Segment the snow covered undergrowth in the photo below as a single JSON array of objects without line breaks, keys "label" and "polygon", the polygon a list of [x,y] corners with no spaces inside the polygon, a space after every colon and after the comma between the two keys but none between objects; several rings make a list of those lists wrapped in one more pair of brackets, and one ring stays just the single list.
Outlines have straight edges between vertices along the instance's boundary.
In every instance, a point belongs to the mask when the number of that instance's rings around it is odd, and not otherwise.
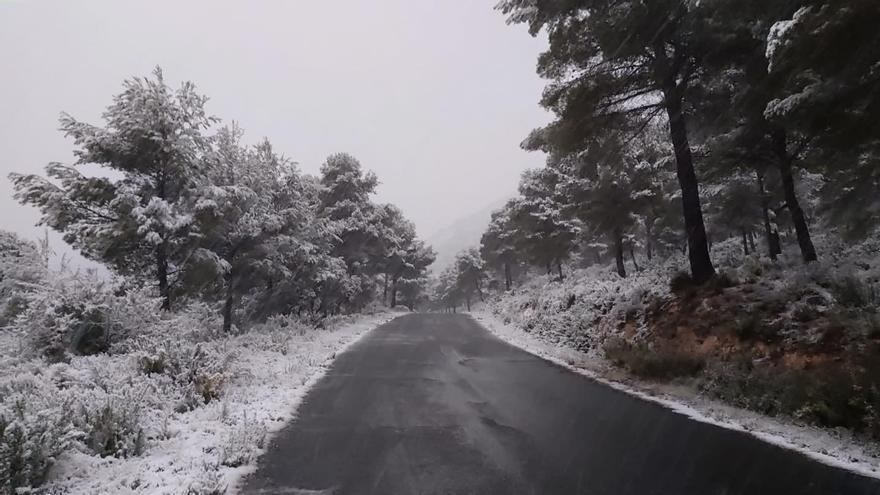
[{"label": "snow covered undergrowth", "polygon": [[[369,330],[393,318],[397,313],[387,312],[327,319],[319,330],[290,317],[277,317],[239,336],[206,335],[195,315],[186,312],[148,323],[150,333],[109,353],[75,357],[50,365],[41,357],[27,357],[21,338],[0,331],[0,393],[0,434],[16,441],[4,442],[0,458],[0,474],[20,476],[12,482],[22,487],[48,466],[47,476],[37,493],[148,494],[214,494],[234,492],[237,480],[250,470],[270,435],[292,419],[299,401],[335,356]],[[21,460],[25,468],[17,470],[1,464]]]},{"label": "snow covered undergrowth", "polygon": [[819,263],[802,266],[797,252],[786,252],[777,263],[742,254],[734,242],[718,243],[712,253],[722,277],[705,288],[687,288],[673,295],[669,282],[686,263],[681,256],[651,265],[623,280],[613,274],[611,267],[597,266],[573,271],[561,282],[546,276],[535,276],[510,292],[494,295],[478,318],[503,340],[639,396],[655,400],[693,418],[752,433],[774,443],[799,450],[825,462],[873,476],[880,476],[880,448],[878,444],[877,352],[880,344],[877,309],[880,268],[877,239],[849,246],[826,236],[816,240],[822,256]]}]

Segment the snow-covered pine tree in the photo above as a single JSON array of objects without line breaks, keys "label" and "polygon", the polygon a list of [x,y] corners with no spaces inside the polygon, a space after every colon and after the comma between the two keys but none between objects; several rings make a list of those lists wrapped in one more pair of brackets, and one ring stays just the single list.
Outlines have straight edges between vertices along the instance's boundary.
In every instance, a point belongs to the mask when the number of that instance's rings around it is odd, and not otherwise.
[{"label": "snow-covered pine tree", "polygon": [[355,308],[363,307],[372,297],[375,283],[373,276],[381,272],[382,262],[374,256],[381,251],[380,245],[381,238],[378,226],[384,213],[371,199],[379,180],[372,172],[364,172],[358,160],[347,153],[330,155],[322,166],[320,180],[321,185],[319,217],[327,221],[327,226],[334,239],[330,254],[339,259],[345,266],[345,273],[333,283],[325,284],[321,310],[327,312],[335,312],[346,305]]},{"label": "snow-covered pine tree", "polygon": [[559,278],[563,278],[562,263],[568,260],[574,249],[576,239],[580,230],[579,223],[564,212],[566,205],[558,187],[562,178],[558,171],[550,168],[524,171],[519,186],[520,196],[510,203],[511,219],[515,229],[521,233],[517,238],[518,243],[517,250],[524,254],[530,263],[545,270],[549,276],[555,269]]},{"label": "snow-covered pine tree", "polygon": [[497,7],[514,23],[527,23],[532,34],[546,28],[551,47],[539,57],[539,74],[550,80],[542,99],[542,105],[554,112],[557,120],[540,131],[544,136],[541,142],[549,144],[552,150],[570,153],[583,151],[598,132],[611,128],[637,134],[659,116],[665,115],[674,152],[691,271],[695,281],[704,282],[715,273],[710,259],[688,126],[690,100],[699,92],[694,83],[699,78],[704,61],[713,57],[719,41],[729,35],[714,22],[713,16],[719,9],[732,7],[732,1],[710,2],[682,2],[678,0],[643,2],[610,2],[603,0],[584,0],[569,2],[535,2],[531,0],[502,0]]},{"label": "snow-covered pine tree", "polygon": [[467,310],[470,311],[474,295],[476,295],[480,302],[484,301],[484,282],[487,277],[484,268],[484,263],[477,248],[470,248],[459,252],[456,256],[454,266],[455,280],[455,284],[457,291],[465,300]]},{"label": "snow-covered pine tree", "polygon": [[273,238],[288,234],[310,217],[300,202],[282,200],[279,196],[287,194],[299,179],[299,173],[291,162],[275,152],[268,141],[264,140],[255,146],[248,147],[241,144],[242,130],[234,126],[221,128],[212,140],[212,151],[207,155],[203,182],[198,189],[194,216],[202,236],[194,253],[192,265],[195,269],[186,272],[196,284],[204,283],[209,292],[216,291],[223,302],[223,331],[228,332],[232,329],[235,302],[248,291],[260,285],[267,274],[278,269],[267,264],[273,259],[269,257]]},{"label": "snow-covered pine tree", "polygon": [[833,228],[838,228],[851,238],[862,237],[880,224],[880,121],[876,117],[880,109],[880,31],[876,28],[880,20],[880,3],[872,0],[853,0],[843,4],[819,0],[804,0],[798,3],[801,7],[788,17],[777,20],[768,33],[766,53],[771,77],[779,83],[763,111],[768,120],[810,140],[806,159],[813,170],[825,174],[824,207]]},{"label": "snow-covered pine tree", "polygon": [[502,208],[492,213],[489,225],[481,237],[480,250],[481,257],[485,262],[487,268],[500,272],[503,276],[505,289],[509,291],[512,287],[515,275],[520,270],[519,266],[523,261],[517,252],[517,237],[520,233],[516,228],[511,217],[514,202],[508,201]]},{"label": "snow-covered pine tree", "polygon": [[391,308],[397,305],[399,292],[405,285],[410,305],[418,298],[420,283],[426,276],[427,267],[434,262],[436,256],[430,248],[417,238],[414,224],[405,218],[400,210],[395,206],[388,204],[380,207],[384,212],[380,226],[378,243],[379,251],[373,255],[382,266],[383,286],[383,299]]},{"label": "snow-covered pine tree", "polygon": [[[75,141],[77,162],[72,166],[51,162],[46,168],[48,178],[35,175],[10,174],[19,201],[38,207],[42,214],[41,223],[62,233],[65,240],[89,258],[106,263],[120,273],[155,282],[167,310],[171,305],[176,278],[188,260],[199,234],[193,224],[194,188],[203,172],[199,165],[207,143],[203,132],[216,120],[206,114],[204,106],[207,98],[197,93],[194,85],[187,81],[174,91],[166,83],[161,69],[156,68],[152,77],[125,80],[123,92],[117,95],[103,115],[105,126],[101,127],[81,122],[66,114],[61,116],[61,130]],[[108,170],[108,176],[86,176],[75,167],[94,163]]]}]

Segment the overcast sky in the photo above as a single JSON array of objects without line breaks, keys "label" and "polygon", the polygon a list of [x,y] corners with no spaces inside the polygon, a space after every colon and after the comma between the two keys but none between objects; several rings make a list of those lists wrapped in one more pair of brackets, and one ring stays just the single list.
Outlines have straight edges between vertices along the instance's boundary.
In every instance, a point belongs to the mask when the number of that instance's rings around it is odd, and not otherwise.
[{"label": "overcast sky", "polygon": [[226,121],[237,120],[253,142],[264,135],[306,172],[316,173],[327,154],[344,151],[353,154],[382,180],[377,199],[400,206],[425,237],[454,221],[514,193],[520,171],[543,164],[543,156],[520,151],[518,145],[530,130],[549,119],[537,103],[544,83],[535,75],[536,57],[547,41],[530,37],[523,26],[508,26],[493,6],[498,0],[176,1],[70,1],[0,0],[0,228],[36,237],[37,212],[12,201],[8,172],[41,172],[48,161],[72,161],[72,144],[57,131],[60,111],[95,124],[125,78],[149,74],[159,64],[173,85],[191,79],[209,99],[208,111]]}]

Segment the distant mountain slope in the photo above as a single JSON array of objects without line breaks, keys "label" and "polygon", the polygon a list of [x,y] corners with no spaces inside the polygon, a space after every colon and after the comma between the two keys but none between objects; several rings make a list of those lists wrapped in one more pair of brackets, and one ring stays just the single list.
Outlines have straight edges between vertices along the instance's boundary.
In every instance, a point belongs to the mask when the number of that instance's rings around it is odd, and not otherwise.
[{"label": "distant mountain slope", "polygon": [[489,223],[492,212],[499,209],[508,201],[507,197],[498,200],[471,214],[455,221],[449,225],[428,236],[427,241],[433,248],[437,254],[437,259],[431,267],[435,274],[441,271],[452,263],[457,253],[463,249],[478,246],[482,235]]}]

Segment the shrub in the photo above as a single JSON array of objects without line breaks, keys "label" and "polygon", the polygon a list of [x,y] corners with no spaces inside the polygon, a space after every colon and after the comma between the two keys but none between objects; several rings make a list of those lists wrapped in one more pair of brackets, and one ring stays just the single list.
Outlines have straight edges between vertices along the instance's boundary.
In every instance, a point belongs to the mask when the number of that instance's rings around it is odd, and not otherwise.
[{"label": "shrub", "polygon": [[17,393],[12,397],[6,396],[0,407],[0,492],[12,494],[40,485],[56,456],[68,448],[75,439],[77,433],[71,427],[63,411],[59,409],[44,407],[42,396],[29,397],[25,394]]},{"label": "shrub", "polygon": [[869,305],[869,294],[867,289],[863,283],[856,277],[852,275],[847,275],[831,279],[829,288],[838,303],[847,307],[861,308]]},{"label": "shrub", "polygon": [[747,313],[745,316],[738,318],[735,322],[734,330],[738,338],[743,341],[761,341],[767,343],[777,342],[781,339],[778,324],[767,324],[763,319],[759,313]]},{"label": "shrub", "polygon": [[[99,306],[90,307],[81,303],[61,300],[58,304],[50,304],[46,311],[39,320],[34,322],[32,340],[34,348],[51,361],[59,361],[65,358],[68,352],[88,355],[108,350],[108,325],[106,315],[106,308]],[[32,309],[39,310],[41,306],[34,305],[29,308],[28,313]]]},{"label": "shrub", "polygon": [[865,316],[865,325],[867,337],[870,339],[880,339],[880,315],[873,314],[869,314]]},{"label": "shrub", "polygon": [[72,274],[63,272],[52,274],[45,283],[26,294],[26,309],[17,316],[11,327],[14,332],[27,337],[35,351],[55,362],[67,359],[71,355],[91,355],[107,352],[132,335],[145,333],[159,321],[159,299],[149,296],[147,289],[125,288],[110,285],[93,275]]},{"label": "shrub", "polygon": [[820,315],[818,311],[810,303],[798,303],[792,311],[792,316],[796,321],[804,323],[817,319]]},{"label": "shrub", "polygon": [[736,286],[738,283],[734,275],[727,271],[721,271],[714,276],[708,281],[707,286],[710,290],[717,291]]},{"label": "shrub", "polygon": [[140,369],[144,374],[161,374],[167,376],[181,389],[182,397],[177,409],[181,411],[189,410],[218,398],[227,379],[227,368],[232,355],[223,356],[212,346],[205,344],[194,344],[166,339],[156,343],[143,339],[135,345],[140,349],[136,353]]},{"label": "shrub", "polygon": [[742,278],[751,283],[756,281],[765,273],[765,268],[761,260],[756,256],[747,256],[744,260],[739,269],[739,272]]},{"label": "shrub", "polygon": [[880,359],[875,351],[850,358],[854,365],[850,366],[839,363],[830,363],[810,369],[789,369],[781,366],[767,365],[757,365],[745,358],[714,366],[707,371],[701,388],[712,395],[732,404],[773,416],[783,414],[793,416],[824,427],[845,427],[880,439]]},{"label": "shrub", "polygon": [[0,327],[4,327],[14,322],[15,318],[26,310],[27,304],[26,298],[21,294],[13,294],[1,300],[0,301]]},{"label": "shrub", "polygon": [[122,400],[109,399],[95,410],[91,410],[85,405],[81,405],[81,411],[78,419],[81,427],[86,433],[85,444],[92,452],[103,457],[111,456],[118,457],[127,457],[140,455],[144,447],[144,432],[140,425],[140,412],[137,401],[123,397]]},{"label": "shrub", "polygon": [[13,322],[15,318],[26,309],[27,303],[26,294],[32,291],[35,286],[46,277],[45,257],[47,246],[38,246],[32,242],[23,239],[13,233],[0,230],[0,327],[6,326]]},{"label": "shrub", "polygon": [[689,273],[682,271],[678,271],[670,278],[670,290],[675,294],[682,294],[692,290],[697,286]]},{"label": "shrub", "polygon": [[698,290],[703,289],[712,292],[719,292],[724,289],[735,286],[737,283],[736,279],[730,274],[726,272],[722,272],[715,275],[702,285],[696,283],[688,272],[678,271],[670,278],[670,289],[672,293],[682,296],[687,297],[693,296]]},{"label": "shrub", "polygon": [[256,458],[260,450],[264,448],[267,435],[267,428],[261,423],[250,420],[245,416],[242,423],[230,433],[220,451],[220,461],[222,465],[230,467],[238,467],[249,463]]},{"label": "shrub", "polygon": [[615,365],[625,367],[629,372],[638,377],[659,380],[666,380],[679,377],[693,376],[699,373],[704,365],[704,359],[681,351],[669,348],[653,349],[643,344],[633,345],[619,339],[609,339],[604,348],[606,357]]},{"label": "shrub", "polygon": [[219,465],[215,463],[203,463],[202,470],[198,472],[194,479],[191,479],[182,493],[184,495],[224,495],[227,491],[227,487],[224,483],[224,479],[219,470]]}]

